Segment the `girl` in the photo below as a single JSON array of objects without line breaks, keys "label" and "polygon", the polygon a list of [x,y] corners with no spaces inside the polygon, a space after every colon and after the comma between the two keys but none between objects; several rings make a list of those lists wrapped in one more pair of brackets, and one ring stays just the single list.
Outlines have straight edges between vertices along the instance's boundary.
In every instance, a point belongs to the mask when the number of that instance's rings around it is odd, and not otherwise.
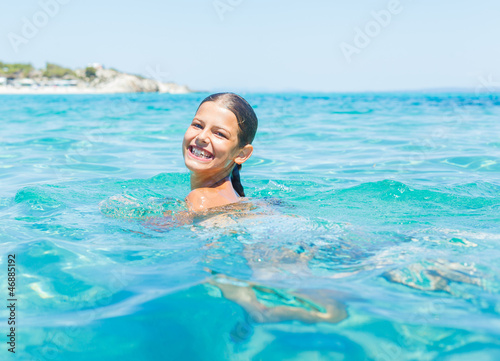
[{"label": "girl", "polygon": [[185,133],[182,145],[182,151],[186,167],[190,170],[190,177],[191,191],[186,198],[186,205],[190,211],[202,211],[206,209],[239,202],[245,196],[239,173],[243,163],[249,159],[253,151],[252,142],[256,134],[258,123],[257,116],[248,102],[241,97],[233,93],[218,93],[209,96],[203,100],[198,108],[193,120]]}]

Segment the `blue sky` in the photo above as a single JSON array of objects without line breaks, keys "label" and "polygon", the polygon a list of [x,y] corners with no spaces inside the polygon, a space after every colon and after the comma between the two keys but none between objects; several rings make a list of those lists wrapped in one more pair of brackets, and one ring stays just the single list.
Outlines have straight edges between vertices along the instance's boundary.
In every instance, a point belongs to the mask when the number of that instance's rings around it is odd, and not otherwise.
[{"label": "blue sky", "polygon": [[[480,79],[489,77],[500,81],[500,49],[498,37],[500,33],[500,2],[492,0],[478,2],[459,0],[416,0],[366,1],[313,0],[309,1],[287,0],[197,0],[185,1],[157,0],[133,1],[59,0],[58,7],[42,5],[53,3],[58,0],[27,0],[20,2],[2,2],[0,16],[0,60],[7,62],[29,62],[40,68],[48,61],[71,67],[82,67],[93,61],[125,71],[189,85],[193,89],[212,91],[380,91],[440,88],[473,88],[480,84]],[[36,28],[26,33],[26,20]]]}]

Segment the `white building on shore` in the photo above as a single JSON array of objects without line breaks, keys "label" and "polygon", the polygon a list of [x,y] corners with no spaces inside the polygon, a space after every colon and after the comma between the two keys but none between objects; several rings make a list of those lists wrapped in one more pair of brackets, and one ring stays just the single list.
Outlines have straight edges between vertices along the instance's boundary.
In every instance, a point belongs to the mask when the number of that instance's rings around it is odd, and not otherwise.
[{"label": "white building on shore", "polygon": [[87,64],[87,67],[91,67],[97,70],[101,70],[104,69],[103,65],[99,63],[95,62],[93,63],[91,63]]},{"label": "white building on shore", "polygon": [[52,80],[47,83],[46,85],[59,87],[76,86],[78,85],[78,82],[76,80],[68,79],[55,79],[57,80]]},{"label": "white building on shore", "polygon": [[3,84],[0,77],[0,85],[5,85],[14,87],[18,88],[22,87],[24,88],[53,87],[76,87],[78,84],[77,80],[69,79],[54,79],[46,81],[36,81],[30,78],[17,79],[10,81],[5,78],[5,82]]}]

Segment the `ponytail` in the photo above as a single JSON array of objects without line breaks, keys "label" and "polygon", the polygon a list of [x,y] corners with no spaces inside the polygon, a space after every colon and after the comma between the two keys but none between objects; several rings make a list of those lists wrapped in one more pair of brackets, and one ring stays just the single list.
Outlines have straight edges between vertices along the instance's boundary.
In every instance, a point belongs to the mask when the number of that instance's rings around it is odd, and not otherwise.
[{"label": "ponytail", "polygon": [[241,197],[245,197],[243,186],[241,184],[239,170],[241,169],[242,165],[240,164],[236,164],[233,168],[231,179],[231,181],[232,185],[235,190],[240,196]]}]

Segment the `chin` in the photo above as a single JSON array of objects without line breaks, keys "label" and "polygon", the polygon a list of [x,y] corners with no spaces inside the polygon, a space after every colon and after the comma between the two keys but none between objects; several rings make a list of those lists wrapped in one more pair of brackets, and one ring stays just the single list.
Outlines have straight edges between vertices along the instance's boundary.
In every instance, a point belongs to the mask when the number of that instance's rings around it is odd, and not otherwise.
[{"label": "chin", "polygon": [[185,166],[191,171],[195,171],[204,170],[206,169],[203,164],[198,163],[190,159],[185,159]]}]

